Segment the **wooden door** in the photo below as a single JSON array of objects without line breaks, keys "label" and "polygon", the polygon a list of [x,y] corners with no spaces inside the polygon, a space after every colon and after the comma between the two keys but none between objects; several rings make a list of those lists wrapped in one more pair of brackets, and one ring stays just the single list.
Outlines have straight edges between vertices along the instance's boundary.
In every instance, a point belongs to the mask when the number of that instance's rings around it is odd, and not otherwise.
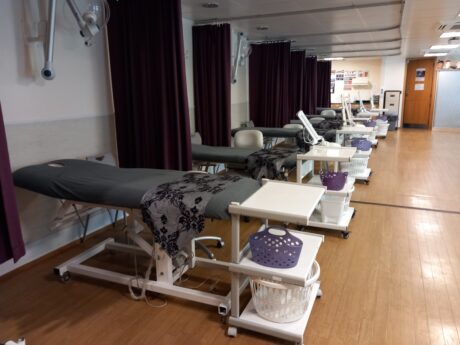
[{"label": "wooden door", "polygon": [[415,60],[410,60],[407,66],[406,81],[404,108],[403,123],[405,125],[415,125],[427,127],[431,127],[432,119],[432,96],[435,67],[435,59],[419,59]]}]

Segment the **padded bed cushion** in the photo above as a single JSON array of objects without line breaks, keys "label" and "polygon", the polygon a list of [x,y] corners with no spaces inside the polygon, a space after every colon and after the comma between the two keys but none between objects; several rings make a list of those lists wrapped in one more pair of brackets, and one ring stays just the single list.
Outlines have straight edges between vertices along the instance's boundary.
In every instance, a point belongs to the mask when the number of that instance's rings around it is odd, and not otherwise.
[{"label": "padded bed cushion", "polygon": [[260,127],[239,127],[241,128],[232,129],[231,134],[233,137],[238,131],[251,130],[257,130],[262,132],[264,137],[285,138],[294,138],[296,137],[298,132],[302,130],[303,129],[291,128],[280,128]]},{"label": "padded bed cushion", "polygon": [[[143,196],[148,190],[155,188],[161,184],[173,181],[183,176],[186,172],[170,170],[148,169],[125,169],[88,161],[70,159],[72,160],[59,160],[47,163],[25,167],[18,170],[13,174],[14,182],[16,186],[55,198],[105,205],[109,206],[138,209]],[[248,178],[243,178],[229,188],[213,196],[205,209],[205,216],[209,218],[224,219],[230,218],[227,209],[230,202],[242,202],[255,192],[260,186],[259,182]]]},{"label": "padded bed cushion", "polygon": [[259,150],[256,149],[246,149],[230,147],[217,147],[213,146],[192,144],[192,156],[193,160],[207,162],[232,163],[241,164],[245,164],[249,155]]}]

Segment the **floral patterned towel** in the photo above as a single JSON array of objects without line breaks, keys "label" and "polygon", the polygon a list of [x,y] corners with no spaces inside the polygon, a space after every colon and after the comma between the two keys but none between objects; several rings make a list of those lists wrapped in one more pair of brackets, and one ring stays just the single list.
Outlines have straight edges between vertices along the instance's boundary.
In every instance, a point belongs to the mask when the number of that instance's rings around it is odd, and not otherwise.
[{"label": "floral patterned towel", "polygon": [[184,250],[188,251],[192,239],[203,230],[205,217],[204,216],[205,208],[212,196],[224,190],[234,183],[240,180],[240,176],[225,174],[214,175],[199,173],[186,173],[181,179],[168,183],[163,184],[147,192],[142,198],[141,205],[143,220],[151,229],[156,243],[160,244],[163,249],[173,258],[177,255],[180,250]]},{"label": "floral patterned towel", "polygon": [[280,148],[276,147],[269,150],[266,149],[260,150],[248,156],[248,161],[247,166],[252,178],[259,180],[263,178],[274,179],[282,179],[284,173],[283,168],[285,165],[287,159],[294,154],[299,152],[299,148]]}]

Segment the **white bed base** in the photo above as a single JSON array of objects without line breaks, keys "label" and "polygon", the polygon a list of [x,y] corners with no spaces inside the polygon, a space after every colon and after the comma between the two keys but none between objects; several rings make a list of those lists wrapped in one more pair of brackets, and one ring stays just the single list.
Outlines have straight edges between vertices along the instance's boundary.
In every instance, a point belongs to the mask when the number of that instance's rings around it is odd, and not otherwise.
[{"label": "white bed base", "polygon": [[[140,209],[130,209],[104,205],[71,201],[67,201],[63,204],[62,209],[66,208],[69,204],[78,204],[91,207],[101,207],[115,209],[126,212],[129,216],[126,231],[127,235],[134,243],[133,245],[118,243],[111,237],[56,267],[53,271],[64,281],[70,280],[70,274],[81,275],[116,283],[141,289],[145,286],[146,291],[182,298],[209,305],[216,306],[220,315],[227,315],[231,307],[230,294],[225,296],[178,286],[173,284],[189,269],[199,265],[228,271],[231,263],[203,258],[195,256],[195,239],[191,244],[192,257],[190,261],[190,266],[175,267],[170,256],[156,244],[153,246],[140,236],[140,232],[148,228],[142,220]],[[106,250],[110,250],[137,255],[155,258],[156,278],[145,281],[141,278],[137,279],[132,275],[124,274],[87,265],[83,263]],[[241,290],[249,283],[245,281],[241,286]],[[59,210],[58,216],[63,211]]]}]

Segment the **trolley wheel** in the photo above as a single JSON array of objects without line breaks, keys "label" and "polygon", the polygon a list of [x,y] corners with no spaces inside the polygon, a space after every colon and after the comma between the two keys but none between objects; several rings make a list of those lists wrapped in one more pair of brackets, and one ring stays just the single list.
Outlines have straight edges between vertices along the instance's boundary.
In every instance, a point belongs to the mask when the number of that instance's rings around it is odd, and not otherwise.
[{"label": "trolley wheel", "polygon": [[356,214],[357,210],[355,208],[352,215],[352,218],[354,218]]},{"label": "trolley wheel", "polygon": [[61,281],[65,283],[71,280],[71,276],[70,272],[66,271],[68,272],[64,272],[60,277]]},{"label": "trolley wheel", "polygon": [[228,327],[227,331],[227,335],[231,337],[236,337],[238,332],[237,333],[237,328],[235,327]]},{"label": "trolley wheel", "polygon": [[344,239],[348,239],[349,237],[349,232],[347,231],[342,231],[342,238]]},{"label": "trolley wheel", "polygon": [[224,247],[225,243],[223,240],[218,240],[220,241],[217,241],[216,247],[219,248],[219,249]]},{"label": "trolley wheel", "polygon": [[369,180],[365,180],[363,182],[365,185],[369,185],[370,181]]},{"label": "trolley wheel", "polygon": [[323,293],[321,289],[318,289],[317,296],[315,297],[320,298],[323,296]]}]

